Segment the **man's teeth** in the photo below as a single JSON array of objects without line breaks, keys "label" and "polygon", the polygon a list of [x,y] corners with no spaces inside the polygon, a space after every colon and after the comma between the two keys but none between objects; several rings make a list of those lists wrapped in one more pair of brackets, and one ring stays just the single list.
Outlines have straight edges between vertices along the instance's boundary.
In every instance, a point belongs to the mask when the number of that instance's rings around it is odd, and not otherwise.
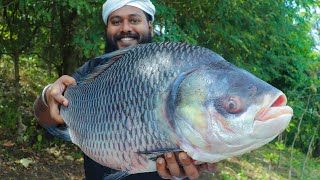
[{"label": "man's teeth", "polygon": [[127,37],[128,38],[123,38],[120,40],[125,41],[131,41],[135,39],[131,38]]}]

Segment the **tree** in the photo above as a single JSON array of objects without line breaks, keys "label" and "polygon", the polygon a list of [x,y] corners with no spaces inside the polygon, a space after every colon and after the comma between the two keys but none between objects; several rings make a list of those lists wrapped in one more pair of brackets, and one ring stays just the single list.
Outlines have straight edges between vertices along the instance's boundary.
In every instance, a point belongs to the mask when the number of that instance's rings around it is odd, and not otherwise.
[{"label": "tree", "polygon": [[0,5],[2,8],[0,9],[2,15],[0,19],[1,23],[0,39],[0,43],[5,45],[1,47],[0,53],[10,56],[14,63],[14,85],[15,93],[14,104],[16,105],[17,109],[15,120],[18,126],[19,137],[21,138],[25,127],[22,122],[21,115],[21,108],[20,75],[20,67],[19,65],[20,61],[20,57],[31,49],[34,45],[33,37],[39,32],[39,26],[37,23],[37,19],[33,18],[34,11],[28,8],[24,1],[3,1]]}]

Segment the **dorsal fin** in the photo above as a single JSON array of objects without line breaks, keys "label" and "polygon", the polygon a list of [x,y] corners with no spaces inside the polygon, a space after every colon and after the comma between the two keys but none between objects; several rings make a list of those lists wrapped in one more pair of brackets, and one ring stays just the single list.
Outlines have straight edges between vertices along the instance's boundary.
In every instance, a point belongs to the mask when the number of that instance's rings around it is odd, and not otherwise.
[{"label": "dorsal fin", "polygon": [[129,51],[133,49],[136,46],[132,46],[125,48],[100,56],[96,57],[96,59],[101,59],[102,61],[103,62],[95,67],[82,78],[76,83],[78,84],[85,84],[92,80],[98,76],[107,69],[113,64],[120,59],[121,59],[121,57]]}]

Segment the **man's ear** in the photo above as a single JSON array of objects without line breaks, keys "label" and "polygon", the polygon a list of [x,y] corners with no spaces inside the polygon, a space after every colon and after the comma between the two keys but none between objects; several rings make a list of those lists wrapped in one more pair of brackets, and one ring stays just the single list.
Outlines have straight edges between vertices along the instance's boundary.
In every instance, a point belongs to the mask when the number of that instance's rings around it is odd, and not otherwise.
[{"label": "man's ear", "polygon": [[152,21],[149,21],[148,25],[149,27],[150,32],[151,30],[151,35],[153,38],[154,34],[154,31],[152,23]]}]

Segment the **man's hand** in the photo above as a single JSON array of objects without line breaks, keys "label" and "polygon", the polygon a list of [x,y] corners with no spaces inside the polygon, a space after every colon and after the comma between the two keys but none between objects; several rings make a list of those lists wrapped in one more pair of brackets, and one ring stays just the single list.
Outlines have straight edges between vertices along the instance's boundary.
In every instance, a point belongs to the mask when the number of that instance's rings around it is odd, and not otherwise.
[{"label": "man's hand", "polygon": [[194,164],[194,160],[189,157],[186,152],[180,152],[178,156],[180,164],[181,164],[183,168],[180,168],[178,161],[177,161],[174,153],[166,153],[165,155],[165,159],[163,158],[158,158],[157,161],[157,165],[156,163],[157,170],[160,176],[165,179],[171,179],[175,177],[179,178],[183,178],[187,177],[192,180],[197,179],[199,176],[201,171],[207,171],[213,173],[216,171],[217,165],[216,163],[211,164],[209,163],[205,163],[200,165],[196,165]]},{"label": "man's hand", "polygon": [[67,107],[69,102],[63,95],[64,91],[66,90],[67,86],[72,85],[76,85],[76,82],[74,78],[70,76],[65,75],[63,76],[62,76],[57,80],[52,85],[45,93],[45,94],[47,101],[48,107],[49,105],[50,116],[52,120],[57,122],[58,124],[62,124],[65,122],[64,121],[60,115],[60,111],[59,108],[60,104],[61,104],[66,107]]}]

